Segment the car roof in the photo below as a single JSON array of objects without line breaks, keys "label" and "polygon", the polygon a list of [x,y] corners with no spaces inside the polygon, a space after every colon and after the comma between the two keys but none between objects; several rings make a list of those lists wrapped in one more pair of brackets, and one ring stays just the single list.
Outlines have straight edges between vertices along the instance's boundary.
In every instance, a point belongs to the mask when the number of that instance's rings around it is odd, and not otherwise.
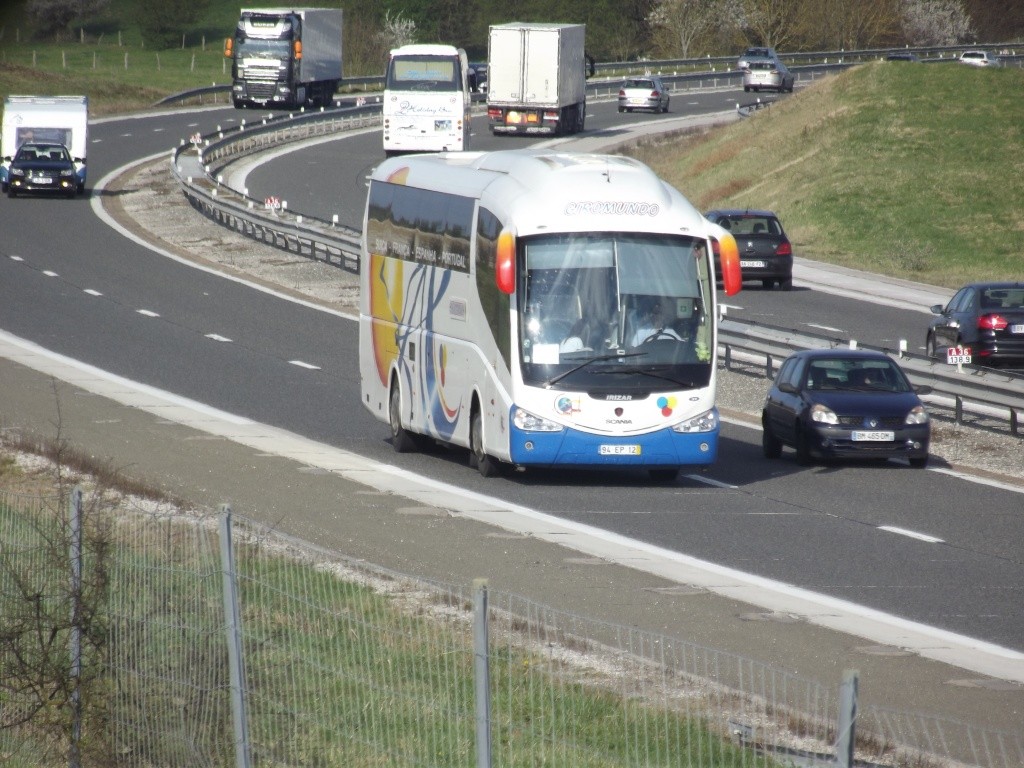
[{"label": "car roof", "polygon": [[874,350],[841,348],[816,348],[818,349],[800,350],[795,352],[789,357],[797,357],[810,360],[829,359],[854,359],[877,360],[887,360],[895,363],[890,356],[883,352]]},{"label": "car roof", "polygon": [[773,217],[778,218],[774,212],[762,209],[714,209],[706,212],[704,217],[709,217],[713,215],[721,215],[733,217],[753,216],[760,217]]},{"label": "car roof", "polygon": [[982,282],[970,283],[957,290],[963,290],[963,288],[972,288],[978,290],[1013,288],[1024,288],[1024,282],[1004,281],[998,281],[994,282]]}]

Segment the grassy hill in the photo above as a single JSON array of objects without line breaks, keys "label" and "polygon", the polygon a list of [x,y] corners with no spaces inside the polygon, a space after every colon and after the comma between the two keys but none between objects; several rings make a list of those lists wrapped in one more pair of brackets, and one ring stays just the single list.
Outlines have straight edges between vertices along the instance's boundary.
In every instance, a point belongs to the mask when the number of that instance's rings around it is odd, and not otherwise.
[{"label": "grassy hill", "polygon": [[630,152],[651,166],[703,210],[723,206],[776,209],[793,240],[797,255],[953,288],[975,279],[1024,279],[1024,122],[1021,117],[1024,70],[1016,68],[978,69],[952,64],[920,65],[876,61],[825,79],[735,125],[697,136],[679,138]]}]

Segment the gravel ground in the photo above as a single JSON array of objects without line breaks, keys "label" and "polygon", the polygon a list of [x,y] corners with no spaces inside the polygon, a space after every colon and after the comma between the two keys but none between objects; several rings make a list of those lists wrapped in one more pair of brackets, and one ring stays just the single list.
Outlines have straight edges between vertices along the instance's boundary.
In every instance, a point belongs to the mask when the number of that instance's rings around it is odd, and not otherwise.
[{"label": "gravel ground", "polygon": [[[170,173],[166,159],[134,169],[109,185],[123,194],[106,196],[105,205],[109,213],[134,234],[180,257],[208,265],[286,293],[353,315],[358,313],[358,277],[343,270],[253,240],[208,220],[189,205]],[[932,466],[971,472],[1024,488],[1024,437],[1010,435],[1007,420],[1001,423],[971,416],[968,423],[958,425],[941,409],[933,407]],[[720,370],[718,398],[720,407],[725,418],[757,424],[768,383],[759,369],[734,365],[734,370]]]}]

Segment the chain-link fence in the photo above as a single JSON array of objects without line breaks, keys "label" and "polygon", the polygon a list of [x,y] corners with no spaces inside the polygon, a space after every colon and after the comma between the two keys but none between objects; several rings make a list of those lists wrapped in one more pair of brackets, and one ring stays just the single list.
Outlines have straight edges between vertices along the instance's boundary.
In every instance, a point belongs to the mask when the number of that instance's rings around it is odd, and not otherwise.
[{"label": "chain-link fence", "polygon": [[518,595],[488,590],[484,582],[463,586],[428,582],[374,567],[288,537],[224,510],[193,513],[91,498],[70,491],[60,498],[0,495],[0,763],[13,765],[220,766],[701,766],[851,765],[853,758],[888,765],[1020,767],[1024,764],[1022,735],[997,733],[920,714],[872,709],[856,710],[856,678],[826,685],[756,661],[669,637],[554,610]]}]

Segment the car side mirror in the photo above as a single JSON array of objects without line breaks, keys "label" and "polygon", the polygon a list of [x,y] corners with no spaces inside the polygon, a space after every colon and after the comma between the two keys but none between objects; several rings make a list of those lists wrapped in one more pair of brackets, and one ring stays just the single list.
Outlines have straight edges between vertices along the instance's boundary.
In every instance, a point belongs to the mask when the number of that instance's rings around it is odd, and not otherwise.
[{"label": "car side mirror", "polygon": [[934,314],[942,314],[944,308],[942,304],[938,304],[931,306],[930,311]]},{"label": "car side mirror", "polygon": [[778,385],[778,389],[783,392],[789,394],[798,394],[799,392],[798,388],[789,382],[783,382]]},{"label": "car side mirror", "polygon": [[74,157],[73,159],[76,163],[80,163],[84,165],[86,163],[86,159],[82,157]]},{"label": "car side mirror", "polygon": [[12,162],[13,159],[12,156],[4,156],[3,158],[3,162]]},{"label": "car side mirror", "polygon": [[921,395],[929,395],[933,393],[933,387],[929,385],[913,385],[913,389],[916,394]]}]

